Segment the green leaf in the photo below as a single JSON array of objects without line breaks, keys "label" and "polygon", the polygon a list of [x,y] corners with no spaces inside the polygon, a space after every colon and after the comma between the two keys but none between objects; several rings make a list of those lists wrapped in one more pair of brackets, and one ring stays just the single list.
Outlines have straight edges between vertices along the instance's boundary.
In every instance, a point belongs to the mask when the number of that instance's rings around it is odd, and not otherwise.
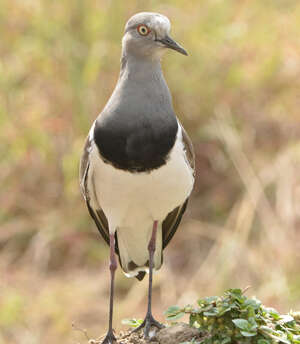
[{"label": "green leaf", "polygon": [[172,315],[167,316],[166,319],[170,321],[176,320],[179,319],[185,315],[185,313],[183,312],[179,312],[179,313]]},{"label": "green leaf", "polygon": [[232,322],[239,328],[243,330],[249,330],[247,329],[251,328],[251,326],[248,322],[247,320],[243,319],[233,319]]},{"label": "green leaf", "polygon": [[259,300],[255,299],[247,299],[243,304],[243,308],[245,308],[249,306],[255,308],[253,309],[257,309],[261,306],[261,302]]},{"label": "green leaf", "polygon": [[283,324],[293,322],[294,320],[294,318],[290,315],[281,315],[279,319],[279,322]]},{"label": "green leaf", "polygon": [[218,297],[216,296],[210,296],[212,297],[207,297],[203,300],[207,303],[211,303],[214,302],[218,300]]},{"label": "green leaf", "polygon": [[230,289],[224,293],[226,294],[233,295],[237,295],[241,296],[242,294],[242,290],[239,288],[232,288]]},{"label": "green leaf", "polygon": [[202,314],[205,316],[209,316],[207,317],[216,316],[218,314],[217,310],[213,309],[211,311],[207,311]]},{"label": "green leaf", "polygon": [[183,310],[178,306],[170,306],[164,314],[165,314],[167,320],[171,321],[176,320],[180,318],[184,315],[185,315],[184,310]]},{"label": "green leaf", "polygon": [[233,308],[230,307],[226,307],[228,308],[221,309],[218,313],[219,316],[221,316],[228,312]]},{"label": "green leaf", "polygon": [[138,319],[132,318],[134,319],[123,319],[122,322],[123,325],[127,325],[135,328],[142,324],[143,320],[142,319]]},{"label": "green leaf", "polygon": [[173,315],[179,312],[182,309],[178,306],[171,306],[163,313],[168,316],[169,315]]},{"label": "green leaf", "polygon": [[238,301],[239,303],[243,303],[246,298],[246,297],[242,295],[242,290],[240,289],[229,289],[227,293],[226,294],[230,296],[234,299]]},{"label": "green leaf", "polygon": [[211,304],[207,306],[202,306],[202,307],[198,309],[198,313],[202,313],[206,311],[208,311],[214,308],[215,307]]},{"label": "green leaf", "polygon": [[255,330],[258,326],[256,321],[254,317],[249,317],[248,320],[248,322],[250,325],[251,330]]},{"label": "green leaf", "polygon": [[279,320],[280,316],[278,312],[275,309],[271,308],[264,308],[264,309],[273,319],[278,320]]},{"label": "green leaf", "polygon": [[268,340],[264,339],[259,339],[257,343],[258,344],[270,344],[270,342]]},{"label": "green leaf", "polygon": [[271,328],[266,326],[261,326],[260,329],[263,333],[271,338],[276,340],[277,342],[281,342],[287,344],[291,344],[291,342],[285,338],[283,338],[280,332],[281,331],[275,331]]},{"label": "green leaf", "polygon": [[255,332],[241,331],[241,334],[245,337],[251,337],[257,335],[257,334],[256,330]]},{"label": "green leaf", "polygon": [[184,312],[188,312],[186,313],[190,312],[193,312],[194,308],[192,305],[189,304],[184,307]]},{"label": "green leaf", "polygon": [[189,324],[191,327],[192,327],[196,321],[197,321],[198,317],[197,315],[192,313],[191,315],[190,313]]}]

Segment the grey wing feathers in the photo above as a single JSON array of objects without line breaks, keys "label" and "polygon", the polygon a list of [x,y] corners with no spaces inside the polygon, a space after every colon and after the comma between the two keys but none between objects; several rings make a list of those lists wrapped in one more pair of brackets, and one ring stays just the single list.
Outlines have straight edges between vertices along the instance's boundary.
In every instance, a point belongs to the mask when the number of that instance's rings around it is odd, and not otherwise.
[{"label": "grey wing feathers", "polygon": [[163,249],[165,248],[172,238],[176,231],[179,225],[186,208],[188,202],[188,198],[182,205],[176,208],[168,214],[162,224],[163,245]]},{"label": "grey wing feathers", "polygon": [[[91,148],[91,142],[89,136],[88,136],[85,143],[84,150],[80,163],[80,185],[81,191],[86,202],[87,207],[91,216],[95,222],[100,233],[105,241],[109,246],[109,232],[108,223],[105,215],[101,208],[97,209],[93,209],[90,203],[90,198],[91,196],[88,188],[89,166],[90,168],[89,159],[89,155]],[[116,245],[116,251],[118,251],[117,244]]]},{"label": "grey wing feathers", "polygon": [[182,138],[185,151],[186,155],[187,161],[193,171],[193,175],[195,178],[195,155],[191,139],[189,137],[183,127],[181,125],[182,131]]},{"label": "grey wing feathers", "polygon": [[84,146],[84,150],[80,161],[79,173],[80,183],[80,187],[82,194],[85,199],[89,199],[88,191],[87,186],[87,175],[89,167],[89,152],[91,147],[91,143],[88,135]]},{"label": "grey wing feathers", "polygon": [[[186,208],[188,201],[188,197],[183,204],[175,209],[169,213],[163,222],[162,226],[163,240],[163,248],[165,248],[175,233],[178,227]],[[182,130],[182,139],[187,163],[188,163],[191,168],[193,172],[193,176],[195,177],[195,157],[193,148],[192,143],[189,137],[179,122]]]}]

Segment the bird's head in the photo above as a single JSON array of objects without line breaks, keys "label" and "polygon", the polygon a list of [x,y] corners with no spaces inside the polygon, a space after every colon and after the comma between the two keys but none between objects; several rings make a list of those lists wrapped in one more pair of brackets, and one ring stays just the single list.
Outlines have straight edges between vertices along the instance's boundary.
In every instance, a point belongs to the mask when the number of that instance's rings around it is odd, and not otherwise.
[{"label": "bird's head", "polygon": [[169,20],[167,17],[157,13],[145,12],[137,13],[129,19],[125,27],[125,33],[122,42],[123,49],[125,53],[139,57],[146,57],[154,59],[159,59],[167,48],[172,49],[184,55],[187,55],[186,50],[173,40],[169,35],[171,25]]}]

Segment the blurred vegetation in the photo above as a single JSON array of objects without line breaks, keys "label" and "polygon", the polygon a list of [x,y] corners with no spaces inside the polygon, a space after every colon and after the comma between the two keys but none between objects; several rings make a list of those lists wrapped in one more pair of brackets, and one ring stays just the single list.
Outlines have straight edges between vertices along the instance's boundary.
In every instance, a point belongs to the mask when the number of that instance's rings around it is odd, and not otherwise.
[{"label": "blurred vegetation", "polygon": [[[173,1],[69,0],[61,1],[39,0],[2,0],[0,8],[0,131],[1,183],[0,206],[0,343],[78,342],[81,334],[72,329],[71,322],[88,329],[94,338],[103,332],[107,322],[108,272],[108,251],[88,214],[78,189],[78,164],[85,137],[94,119],[103,107],[111,93],[118,77],[122,34],[125,23],[130,16],[141,10],[161,12],[169,17],[173,25],[172,36],[190,52],[187,58],[170,51],[163,61],[165,74],[172,93],[176,111],[193,140],[197,156],[197,179],[194,194],[180,229],[165,253],[164,267],[155,277],[153,311],[163,320],[162,312],[171,304],[183,305],[206,295],[217,294],[225,288],[252,286],[252,290],[266,305],[275,307],[284,312],[300,306],[300,125],[300,40],[300,3],[296,0],[235,1],[231,0]],[[147,283],[125,278],[119,270],[117,277],[115,327],[119,328],[121,318],[144,317]]]}]

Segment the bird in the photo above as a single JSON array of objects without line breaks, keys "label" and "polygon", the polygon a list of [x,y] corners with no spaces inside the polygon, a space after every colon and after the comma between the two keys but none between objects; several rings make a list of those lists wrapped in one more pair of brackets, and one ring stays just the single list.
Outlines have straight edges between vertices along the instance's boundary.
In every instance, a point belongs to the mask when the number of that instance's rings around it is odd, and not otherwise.
[{"label": "bird", "polygon": [[117,341],[113,331],[114,278],[117,267],[117,255],[121,268],[127,277],[135,277],[141,281],[147,272],[149,276],[147,311],[144,321],[136,330],[143,329],[145,337],[149,338],[151,326],[161,329],[163,326],[152,316],[152,288],[153,272],[159,270],[163,261],[163,250],[172,238],[178,227],[185,210],[193,188],[195,177],[195,160],[192,142],[174,112],[171,95],[162,72],[161,59],[165,52],[169,49],[188,55],[185,49],[169,36],[171,25],[167,17],[158,13],[142,12],[134,15],[127,21],[122,42],[121,64],[119,78],[112,94],[101,112],[92,125],[85,143],[80,163],[80,187],[89,212],[103,238],[110,247],[110,291],[108,331],[102,343],[109,344]]}]

